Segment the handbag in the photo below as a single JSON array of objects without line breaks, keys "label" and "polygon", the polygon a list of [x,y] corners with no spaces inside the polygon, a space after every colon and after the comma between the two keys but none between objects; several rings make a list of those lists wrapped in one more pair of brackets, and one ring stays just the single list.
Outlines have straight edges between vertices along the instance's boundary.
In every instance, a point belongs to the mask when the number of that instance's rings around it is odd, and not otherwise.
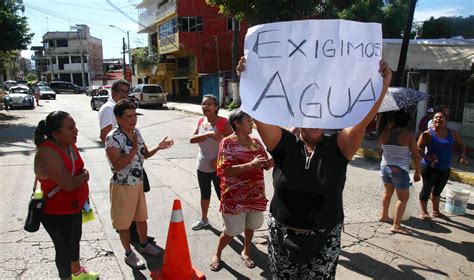
[{"label": "handbag", "polygon": [[327,234],[307,235],[299,235],[292,233],[287,233],[283,239],[290,262],[295,263],[310,263],[314,257],[318,256],[321,252],[329,237]]},{"label": "handbag", "polygon": [[29,232],[37,232],[40,226],[42,210],[44,203],[43,195],[42,194],[41,187],[37,185],[38,179],[36,176],[33,188],[33,193],[30,200],[28,207],[28,211],[27,216],[25,220],[24,229]]},{"label": "handbag", "polygon": [[142,166],[143,170],[142,168],[143,174],[143,188],[144,192],[149,192],[150,190],[150,185],[147,174]]}]

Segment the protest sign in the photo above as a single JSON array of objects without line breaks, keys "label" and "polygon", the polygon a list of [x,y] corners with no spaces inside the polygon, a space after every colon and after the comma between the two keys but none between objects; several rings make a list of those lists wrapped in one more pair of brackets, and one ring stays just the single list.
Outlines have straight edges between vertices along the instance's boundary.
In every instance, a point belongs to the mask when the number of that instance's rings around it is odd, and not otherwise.
[{"label": "protest sign", "polygon": [[306,20],[302,21],[280,22],[254,26],[248,30],[245,41],[246,71],[241,73],[240,92],[242,102],[241,109],[259,121],[270,124],[286,126],[333,129],[349,127],[359,123],[372,107],[380,95],[383,81],[378,71],[382,53],[382,36],[381,25],[376,23],[365,23],[342,20]]}]

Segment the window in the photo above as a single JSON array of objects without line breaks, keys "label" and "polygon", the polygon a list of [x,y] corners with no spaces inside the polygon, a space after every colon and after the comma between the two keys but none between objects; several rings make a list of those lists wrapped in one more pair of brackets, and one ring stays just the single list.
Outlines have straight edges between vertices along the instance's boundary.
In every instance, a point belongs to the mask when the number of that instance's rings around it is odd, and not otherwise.
[{"label": "window", "polygon": [[[227,20],[227,26],[228,30],[234,30],[234,22],[232,17],[228,17]],[[236,23],[237,27],[236,25],[237,30],[240,30],[240,21],[237,21]]]},{"label": "window", "polygon": [[56,43],[55,40],[49,40],[47,41],[50,48],[55,48],[56,47]]},{"label": "window", "polygon": [[81,59],[80,56],[71,56],[71,63],[81,63]]},{"label": "window", "polygon": [[68,47],[68,41],[64,39],[60,39],[62,40],[56,40],[57,47]]},{"label": "window", "polygon": [[83,55],[83,62],[86,63],[88,62],[88,56],[87,55]]},{"label": "window", "polygon": [[178,58],[178,68],[188,68],[189,66],[189,61],[188,57],[184,57],[182,58]]},{"label": "window", "polygon": [[67,56],[58,56],[59,71],[60,70],[64,70],[64,64],[69,64],[69,57]]},{"label": "window", "polygon": [[173,18],[163,24],[159,27],[159,37],[160,39],[171,35],[177,33],[177,18]]},{"label": "window", "polygon": [[187,32],[198,32],[203,30],[202,17],[180,17],[179,20],[180,27],[180,31]]},{"label": "window", "polygon": [[54,57],[51,57],[52,64],[57,64],[56,56],[52,56]]}]

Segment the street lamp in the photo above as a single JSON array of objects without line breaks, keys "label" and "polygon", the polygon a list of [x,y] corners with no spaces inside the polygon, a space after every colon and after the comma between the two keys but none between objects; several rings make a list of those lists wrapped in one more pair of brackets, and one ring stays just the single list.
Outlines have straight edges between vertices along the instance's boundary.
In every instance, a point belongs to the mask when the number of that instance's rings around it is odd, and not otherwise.
[{"label": "street lamp", "polygon": [[[129,36],[129,31],[126,31],[114,25],[110,24],[109,27],[115,28],[127,34],[127,38],[128,52],[128,59],[129,67],[132,67],[131,62],[131,52]],[[125,70],[125,64],[124,66],[124,72]]]}]

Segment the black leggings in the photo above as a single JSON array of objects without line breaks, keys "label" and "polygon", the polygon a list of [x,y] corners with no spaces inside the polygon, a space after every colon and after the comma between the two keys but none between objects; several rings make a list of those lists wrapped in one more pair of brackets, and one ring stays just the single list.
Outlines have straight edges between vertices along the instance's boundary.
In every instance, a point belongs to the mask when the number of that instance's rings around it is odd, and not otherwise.
[{"label": "black leggings", "polygon": [[82,213],[79,212],[74,214],[58,215],[43,215],[41,221],[44,227],[52,239],[56,251],[55,261],[59,274],[60,278],[71,278],[71,262],[79,260],[80,249],[80,245],[79,245],[82,233]]},{"label": "black leggings", "polygon": [[418,198],[422,201],[428,201],[431,192],[435,197],[439,197],[445,186],[449,178],[450,174],[450,169],[436,169],[429,166],[422,165],[421,172],[423,183],[422,189]]},{"label": "black leggings", "polygon": [[200,187],[201,197],[202,200],[209,200],[211,196],[211,180],[212,182],[217,196],[220,202],[220,177],[217,176],[217,172],[214,172],[208,173],[197,170],[197,174],[199,186]]}]

